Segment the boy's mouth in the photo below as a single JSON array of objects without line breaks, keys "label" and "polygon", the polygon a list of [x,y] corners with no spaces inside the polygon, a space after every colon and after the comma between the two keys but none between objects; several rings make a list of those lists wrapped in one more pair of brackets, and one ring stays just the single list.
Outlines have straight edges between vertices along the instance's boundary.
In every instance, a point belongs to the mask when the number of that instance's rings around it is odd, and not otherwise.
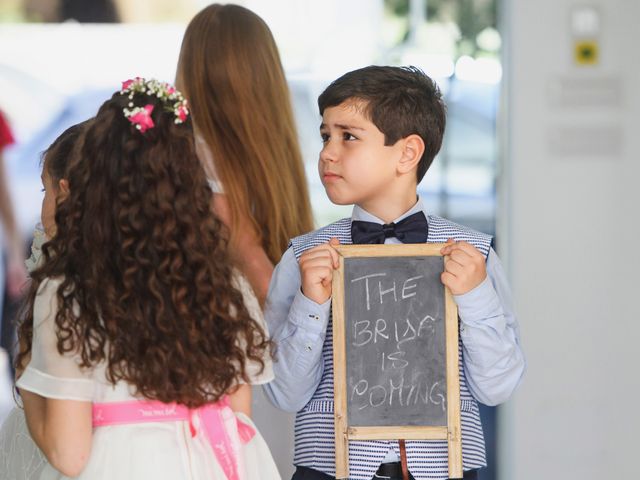
[{"label": "boy's mouth", "polygon": [[340,175],[330,172],[323,172],[322,177],[323,181],[334,181],[340,179],[341,177]]}]

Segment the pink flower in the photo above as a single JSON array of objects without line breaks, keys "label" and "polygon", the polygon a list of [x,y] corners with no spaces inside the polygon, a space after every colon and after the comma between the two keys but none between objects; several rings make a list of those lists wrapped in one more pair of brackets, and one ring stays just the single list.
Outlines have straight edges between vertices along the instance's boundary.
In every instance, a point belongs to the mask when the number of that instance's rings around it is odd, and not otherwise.
[{"label": "pink flower", "polygon": [[140,110],[135,114],[128,117],[129,121],[133,124],[143,133],[147,130],[154,127],[154,123],[151,117],[151,113],[153,112],[154,106],[149,104],[144,107],[145,108]]},{"label": "pink flower", "polygon": [[183,122],[186,120],[188,113],[188,111],[186,107],[182,105],[180,105],[177,109],[177,115],[180,121]]},{"label": "pink flower", "polygon": [[170,95],[174,93],[175,93],[176,89],[172,86],[167,84],[167,94]]},{"label": "pink flower", "polygon": [[130,79],[123,82],[122,83],[122,90],[126,90],[132,83],[139,82],[144,79],[140,78],[142,77],[137,76],[133,79]]}]

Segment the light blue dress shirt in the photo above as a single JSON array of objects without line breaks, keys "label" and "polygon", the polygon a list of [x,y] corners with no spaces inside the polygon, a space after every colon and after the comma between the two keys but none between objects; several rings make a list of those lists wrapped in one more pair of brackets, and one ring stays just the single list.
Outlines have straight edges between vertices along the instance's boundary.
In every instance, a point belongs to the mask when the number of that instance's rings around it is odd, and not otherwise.
[{"label": "light blue dress shirt", "polygon": [[[486,264],[487,276],[483,282],[466,294],[454,296],[461,322],[460,333],[463,345],[463,363],[469,389],[474,397],[480,402],[487,405],[497,405],[507,400],[519,383],[525,369],[525,360],[520,344],[518,323],[512,307],[511,295],[501,262],[494,250],[490,249]],[[265,317],[272,338],[276,343],[275,379],[264,387],[266,395],[277,407],[290,412],[296,412],[302,409],[312,397],[321,380],[323,371],[322,350],[329,318],[331,300],[318,304],[304,296],[301,290],[301,280],[299,267],[291,246],[285,253],[274,271],[269,289]],[[384,224],[382,220],[355,206],[351,220],[360,220]],[[420,210],[427,214],[420,199],[415,206],[394,221],[396,222]],[[384,242],[388,244],[401,243],[396,238],[389,238]]]}]

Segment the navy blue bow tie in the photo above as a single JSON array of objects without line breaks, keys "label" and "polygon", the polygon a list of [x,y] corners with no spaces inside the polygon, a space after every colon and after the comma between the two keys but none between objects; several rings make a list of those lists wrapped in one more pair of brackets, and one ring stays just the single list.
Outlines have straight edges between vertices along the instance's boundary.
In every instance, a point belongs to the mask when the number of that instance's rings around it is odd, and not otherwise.
[{"label": "navy blue bow tie", "polygon": [[425,216],[423,212],[418,212],[403,219],[396,223],[391,223],[382,225],[374,222],[360,221],[352,221],[351,230],[352,242],[355,244],[384,244],[386,238],[390,238],[395,237],[403,243],[425,243],[427,239],[428,224]]}]

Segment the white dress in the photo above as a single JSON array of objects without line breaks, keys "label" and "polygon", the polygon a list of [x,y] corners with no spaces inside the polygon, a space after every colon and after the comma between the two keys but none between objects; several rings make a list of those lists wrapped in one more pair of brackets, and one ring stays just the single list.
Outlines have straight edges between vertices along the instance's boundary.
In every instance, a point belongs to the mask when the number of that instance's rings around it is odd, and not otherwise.
[{"label": "white dress", "polygon": [[[32,440],[27,428],[24,413],[21,407],[15,405],[0,428],[0,480],[37,480],[46,463],[45,457]],[[41,257],[41,248],[46,239],[42,225],[38,224],[33,234],[34,239],[31,248],[31,256],[25,263],[27,269],[30,273],[39,265]]]},{"label": "white dress", "polygon": [[33,441],[28,431],[23,410],[19,407],[14,407],[10,414],[5,420],[0,431],[0,480],[38,480],[42,471],[47,462],[45,457]]},{"label": "white dress", "polygon": [[[196,436],[192,435],[187,421],[172,421],[105,426],[94,429],[90,458],[83,472],[76,478],[84,480],[131,480],[145,479],[170,480],[181,479],[206,480],[227,478],[217,460],[203,430],[197,427]],[[106,381],[104,363],[86,371],[78,367],[76,355],[61,355],[57,352],[54,321],[57,304],[56,292],[59,285],[58,280],[47,280],[41,285],[34,307],[34,335],[31,361],[17,383],[20,388],[50,398],[108,403],[135,400],[131,386],[123,381],[113,385]],[[22,480],[50,480],[67,478],[44,461],[39,465],[37,455],[33,458],[19,458],[35,453],[25,443],[26,428],[20,411],[14,411],[0,433],[0,478]],[[256,428],[256,435],[240,448],[239,469],[242,479],[268,480],[281,478],[266,443]],[[237,285],[243,293],[246,306],[253,317],[260,320],[266,331],[259,305],[246,281],[238,276]],[[252,384],[263,384],[273,379],[272,361],[265,357],[265,370],[257,375],[258,365],[246,365]],[[236,437],[235,422],[225,424],[231,437]],[[251,420],[241,413],[235,413],[239,419],[255,428]],[[5,438],[13,433],[15,440]]]},{"label": "white dress", "polygon": [[216,172],[215,164],[212,153],[208,145],[202,136],[198,133],[197,128],[194,134],[196,153],[205,171],[210,189],[215,194],[223,194],[224,190]]}]

